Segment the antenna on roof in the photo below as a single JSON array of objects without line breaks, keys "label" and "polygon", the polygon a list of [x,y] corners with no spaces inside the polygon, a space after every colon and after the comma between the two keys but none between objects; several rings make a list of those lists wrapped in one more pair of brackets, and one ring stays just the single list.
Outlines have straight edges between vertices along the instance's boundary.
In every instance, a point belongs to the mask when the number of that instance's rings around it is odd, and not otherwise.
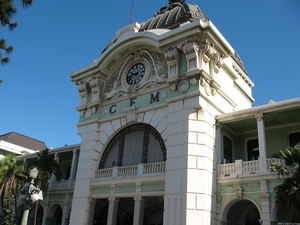
[{"label": "antenna on roof", "polygon": [[130,17],[130,23],[134,22],[132,20],[134,6],[134,0],[132,0],[131,10]]}]

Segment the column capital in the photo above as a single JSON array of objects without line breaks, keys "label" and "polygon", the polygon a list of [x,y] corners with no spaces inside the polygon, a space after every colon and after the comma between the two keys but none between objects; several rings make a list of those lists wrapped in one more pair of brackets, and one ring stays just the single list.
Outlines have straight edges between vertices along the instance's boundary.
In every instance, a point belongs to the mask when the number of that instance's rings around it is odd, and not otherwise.
[{"label": "column capital", "polygon": [[144,200],[141,195],[138,195],[134,196],[134,201],[144,201]]},{"label": "column capital", "polygon": [[216,122],[215,127],[218,129],[222,129],[222,124],[220,122]]},{"label": "column capital", "polygon": [[264,117],[263,113],[260,113],[255,115],[255,119],[258,121],[260,121],[264,119]]},{"label": "column capital", "polygon": [[111,202],[118,202],[119,200],[119,198],[114,197],[116,196],[112,196],[108,198],[108,201]]}]

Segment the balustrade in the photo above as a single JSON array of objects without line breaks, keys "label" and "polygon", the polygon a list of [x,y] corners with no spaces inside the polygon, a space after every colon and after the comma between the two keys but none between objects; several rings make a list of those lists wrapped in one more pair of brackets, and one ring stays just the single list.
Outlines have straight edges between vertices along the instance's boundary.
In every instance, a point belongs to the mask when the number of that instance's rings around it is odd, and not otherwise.
[{"label": "balustrade", "polygon": [[118,167],[103,169],[96,170],[95,175],[95,179],[107,179],[116,178],[127,177],[144,176],[148,176],[160,174],[164,174],[165,172],[165,162],[157,162],[159,163],[141,164],[130,166]]},{"label": "balustrade", "polygon": [[260,168],[260,162],[261,161],[265,162],[261,164],[262,165],[266,164],[267,168],[268,169],[273,162],[280,163],[279,159],[272,158],[268,159],[263,159],[255,160],[251,161],[247,161],[243,162],[243,160],[236,160],[234,163],[222,164],[219,165],[218,175],[222,177],[225,176],[230,176],[235,177],[239,175],[246,175],[266,173],[270,173],[270,171],[266,170],[263,169],[265,168]]}]

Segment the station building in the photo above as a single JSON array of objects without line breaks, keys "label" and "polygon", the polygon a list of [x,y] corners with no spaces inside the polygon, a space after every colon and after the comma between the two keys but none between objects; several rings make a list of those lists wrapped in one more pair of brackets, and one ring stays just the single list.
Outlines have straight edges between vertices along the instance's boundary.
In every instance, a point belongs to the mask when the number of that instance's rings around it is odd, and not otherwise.
[{"label": "station building", "polygon": [[[276,224],[287,220],[285,212],[279,212],[276,208],[273,188],[282,181],[272,175],[268,169],[271,162],[276,161],[270,157],[276,151],[300,142],[300,98],[277,102],[270,101],[267,105],[253,107],[252,89],[254,85],[247,73],[244,64],[238,54],[198,6],[187,3],[183,0],[171,1],[168,6],[164,7],[153,17],[141,23],[132,23],[118,31],[113,39],[102,52],[99,58],[90,65],[71,74],[71,79],[78,88],[80,103],[76,109],[79,113],[78,134],[82,137],[79,145],[67,146],[53,150],[65,177],[62,181],[51,180],[47,194],[38,209],[39,224],[104,225],[161,225],[223,224],[264,225]],[[30,214],[31,222],[34,214]]]}]

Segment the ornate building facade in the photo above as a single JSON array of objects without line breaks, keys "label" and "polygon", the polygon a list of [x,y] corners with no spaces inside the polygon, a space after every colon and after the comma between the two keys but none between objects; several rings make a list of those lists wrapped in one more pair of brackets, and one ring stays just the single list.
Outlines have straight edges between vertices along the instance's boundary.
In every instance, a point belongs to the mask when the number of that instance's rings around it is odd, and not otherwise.
[{"label": "ornate building facade", "polygon": [[269,173],[268,166],[274,159],[270,157],[275,151],[300,141],[300,98],[255,107],[251,107],[253,101],[252,94],[253,83],[248,76],[241,58],[213,24],[196,5],[187,4],[184,0],[172,1],[152,18],[140,24],[132,23],[118,31],[113,39],[94,63],[71,74],[71,79],[78,87],[80,104],[77,108],[80,115],[78,126],[78,133],[81,137],[80,145],[68,146],[54,150],[66,177],[61,183],[52,179],[47,196],[41,203],[39,212],[40,224],[103,225],[149,225],[216,224],[270,225],[286,220],[284,212],[277,212],[273,190],[281,181]]}]

